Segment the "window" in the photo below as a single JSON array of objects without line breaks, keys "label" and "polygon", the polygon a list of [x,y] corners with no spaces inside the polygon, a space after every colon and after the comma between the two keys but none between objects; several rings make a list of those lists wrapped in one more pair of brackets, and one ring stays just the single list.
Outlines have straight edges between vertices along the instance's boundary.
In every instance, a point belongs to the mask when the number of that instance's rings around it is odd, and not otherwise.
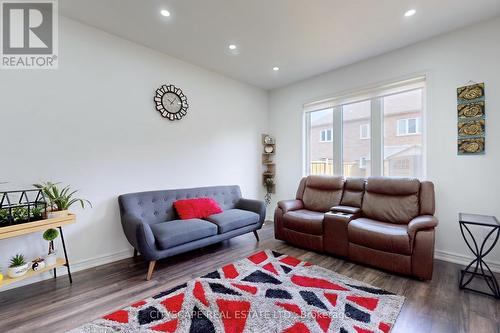
[{"label": "window", "polygon": [[378,87],[347,95],[311,103],[305,105],[305,165],[304,169],[307,174],[321,174],[366,177],[372,175],[377,176],[424,177],[422,122],[424,113],[423,109],[425,94],[425,78],[421,77]]},{"label": "window", "polygon": [[324,129],[326,130],[321,130],[320,135],[320,142],[332,142],[332,129]]},{"label": "window", "polygon": [[364,124],[360,125],[360,139],[369,139],[370,135],[370,124]]},{"label": "window", "polygon": [[422,158],[422,137],[420,129],[420,120],[422,116],[423,89],[418,89],[387,96],[382,99],[384,126],[387,130],[387,134],[384,140],[383,155],[384,153],[383,171],[383,175],[388,176],[415,177],[422,177],[423,173]]},{"label": "window", "polygon": [[343,174],[347,176],[366,177],[370,175],[370,168],[367,168],[367,161],[366,156],[370,155],[371,143],[368,130],[364,137],[359,138],[363,128],[369,128],[371,116],[371,101],[364,101],[345,105],[342,108],[342,160]]},{"label": "window", "polygon": [[420,124],[419,118],[408,118],[406,119],[399,119],[397,122],[397,134],[398,136],[419,134],[420,133],[419,126],[419,122]]},{"label": "window", "polygon": [[[334,175],[333,164],[333,109],[326,109],[308,113],[306,118],[308,133],[308,142],[310,143],[307,148],[307,160],[309,161],[306,172],[309,174],[330,175]],[[330,136],[329,141],[325,140]]]}]

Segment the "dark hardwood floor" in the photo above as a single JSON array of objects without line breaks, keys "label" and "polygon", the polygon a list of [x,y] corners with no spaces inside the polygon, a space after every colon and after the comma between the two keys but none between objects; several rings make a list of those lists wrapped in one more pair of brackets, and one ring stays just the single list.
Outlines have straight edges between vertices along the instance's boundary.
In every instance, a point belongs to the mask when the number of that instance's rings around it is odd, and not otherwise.
[{"label": "dark hardwood floor", "polygon": [[127,259],[79,272],[73,274],[74,284],[70,285],[66,277],[41,282],[0,293],[0,332],[27,332],[46,333],[63,332],[115,310],[211,271],[226,264],[242,258],[260,249],[271,249],[306,260],[344,275],[405,296],[407,298],[392,333],[456,332],[500,332],[500,302],[492,298],[468,292],[460,291],[457,286],[459,266],[454,264],[436,260],[433,280],[428,283],[384,272],[342,260],[293,247],[273,238],[273,226],[269,222],[259,233],[261,241],[256,243],[254,235],[250,233],[215,245],[159,261],[151,281],[144,281],[147,265],[140,257]]}]

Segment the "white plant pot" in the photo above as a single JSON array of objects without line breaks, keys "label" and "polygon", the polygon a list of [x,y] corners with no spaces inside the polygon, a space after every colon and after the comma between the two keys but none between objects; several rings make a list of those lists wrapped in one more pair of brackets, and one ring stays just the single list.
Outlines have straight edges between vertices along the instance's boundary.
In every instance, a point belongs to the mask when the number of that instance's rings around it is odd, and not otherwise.
[{"label": "white plant pot", "polygon": [[51,254],[50,254],[45,257],[45,267],[47,267],[55,265],[57,261],[57,254],[55,253]]},{"label": "white plant pot", "polygon": [[21,266],[13,267],[9,267],[8,270],[7,275],[11,278],[17,278],[22,276],[26,274],[29,268],[31,263],[26,263],[25,265]]},{"label": "white plant pot", "polygon": [[69,211],[67,210],[63,210],[61,211],[51,211],[47,213],[47,217],[48,219],[57,218],[61,218],[65,217],[69,215]]}]

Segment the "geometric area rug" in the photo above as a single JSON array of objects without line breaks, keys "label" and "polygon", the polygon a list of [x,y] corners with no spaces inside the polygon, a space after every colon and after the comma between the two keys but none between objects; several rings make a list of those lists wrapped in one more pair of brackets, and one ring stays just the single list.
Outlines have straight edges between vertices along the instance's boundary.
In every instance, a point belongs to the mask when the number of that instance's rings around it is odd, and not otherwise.
[{"label": "geometric area rug", "polygon": [[70,331],[72,333],[112,333],[116,332],[129,333],[185,332],[194,333],[269,333],[273,332],[294,333],[322,332],[357,333],[388,333],[394,324],[404,302],[404,297],[374,287],[296,258],[269,250],[265,250],[254,254],[247,258],[225,266],[204,276],[175,287],[125,308],[106,315],[101,318]]}]

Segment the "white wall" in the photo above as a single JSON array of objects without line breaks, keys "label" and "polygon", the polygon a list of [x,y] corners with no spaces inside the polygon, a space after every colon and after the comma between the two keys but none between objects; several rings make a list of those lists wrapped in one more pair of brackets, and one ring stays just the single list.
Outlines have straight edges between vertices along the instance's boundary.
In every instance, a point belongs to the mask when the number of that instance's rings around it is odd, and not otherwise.
[{"label": "white wall", "polygon": [[[80,195],[92,201],[94,208],[83,211],[77,207],[72,209],[78,216],[77,224],[65,228],[70,257],[77,269],[132,255],[131,248],[123,234],[119,218],[117,199],[119,194],[137,191],[230,184],[239,184],[245,197],[262,199],[260,152],[261,148],[260,135],[268,129],[268,95],[266,91],[244,84],[65,18],[60,19],[60,69],[52,71],[0,71],[0,131],[1,135],[0,180],[11,182],[2,189],[24,187],[36,182],[48,180],[65,182],[80,190]],[[187,116],[180,121],[172,122],[162,118],[154,108],[153,99],[155,91],[160,84],[174,83],[187,95],[190,106]],[[47,245],[38,234],[0,241],[0,266],[6,271],[8,257],[21,251],[30,258],[45,254]]]},{"label": "white wall", "polygon": [[[293,198],[302,172],[302,130],[303,104],[325,96],[332,96],[339,93],[419,73],[428,73],[428,107],[426,120],[427,138],[427,178],[435,183],[436,191],[437,215],[440,220],[436,246],[438,257],[458,262],[464,262],[470,253],[463,242],[457,220],[458,212],[470,212],[496,215],[500,219],[500,178],[499,174],[500,166],[500,39],[498,35],[500,28],[500,18],[483,23],[333,71],[271,92],[270,97],[270,132],[277,137],[277,199]],[[456,138],[457,134],[456,89],[469,81],[486,82],[487,127],[486,156],[457,157]],[[496,269],[500,268],[500,245],[490,256],[488,260],[496,262]]]}]

